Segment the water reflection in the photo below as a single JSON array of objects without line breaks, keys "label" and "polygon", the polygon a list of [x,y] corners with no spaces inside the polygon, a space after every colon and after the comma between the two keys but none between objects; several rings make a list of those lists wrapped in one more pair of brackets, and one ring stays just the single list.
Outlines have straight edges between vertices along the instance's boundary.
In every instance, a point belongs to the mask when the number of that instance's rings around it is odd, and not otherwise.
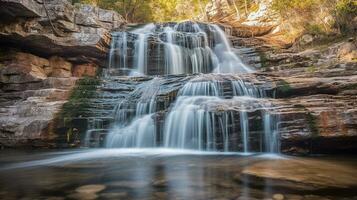
[{"label": "water reflection", "polygon": [[[357,178],[355,174],[356,164],[356,159],[347,159],[341,160],[283,157],[278,155],[223,153],[165,149],[91,149],[87,150],[56,152],[41,152],[30,154],[10,151],[0,152],[0,199],[18,199],[22,198],[39,199],[47,199],[57,197],[64,199],[241,199],[251,199],[278,198],[282,196],[286,199],[310,199],[313,195],[317,198],[340,199],[349,199],[357,196],[356,187]],[[25,158],[27,162],[19,162]]]}]

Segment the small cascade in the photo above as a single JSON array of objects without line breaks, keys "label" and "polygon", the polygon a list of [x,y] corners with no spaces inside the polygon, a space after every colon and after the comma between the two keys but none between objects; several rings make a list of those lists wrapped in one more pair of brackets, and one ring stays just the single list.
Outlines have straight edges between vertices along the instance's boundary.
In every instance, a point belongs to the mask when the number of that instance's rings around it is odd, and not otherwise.
[{"label": "small cascade", "polygon": [[149,148],[157,147],[191,149],[204,151],[239,152],[278,152],[279,146],[278,139],[279,118],[274,112],[274,106],[271,100],[272,91],[255,75],[250,67],[244,64],[238,55],[239,50],[232,47],[223,29],[216,25],[192,22],[149,24],[130,31],[113,33],[113,38],[109,58],[109,66],[106,71],[104,79],[108,80],[110,89],[103,88],[121,97],[111,101],[111,106],[105,106],[113,109],[109,112],[111,123],[103,128],[98,124],[88,131],[88,142],[98,132],[105,137],[105,146],[109,148]]},{"label": "small cascade", "polygon": [[[259,112],[263,129],[264,139],[265,144],[259,150],[264,151],[273,152],[272,146],[277,145],[276,141],[276,129],[277,125],[273,124],[272,117],[269,112],[271,106],[264,98],[264,91],[257,88],[236,76],[226,77],[223,79],[219,75],[213,76],[206,75],[195,78],[185,84],[178,94],[179,96],[177,100],[167,116],[165,123],[164,136],[164,146],[167,147],[188,149],[229,151],[233,149],[230,145],[229,139],[239,127],[234,127],[236,123],[236,119],[239,119],[240,128],[241,151],[246,152],[251,151],[250,144],[250,124],[249,113]],[[222,84],[225,81],[230,82],[234,97],[230,99],[225,99],[222,95],[224,94]]]},{"label": "small cascade", "polygon": [[213,25],[210,27],[213,27],[214,31],[214,36],[216,43],[214,50],[216,56],[219,60],[218,64],[214,70],[214,72],[219,73],[249,73],[254,71],[251,69],[243,63],[239,57],[234,53],[228,40],[225,34],[221,28],[217,25]]},{"label": "small cascade", "polygon": [[132,93],[130,97],[139,97],[137,102],[132,102],[132,98],[129,98],[119,103],[115,110],[116,110],[115,114],[116,122],[118,122],[108,135],[106,145],[108,147],[154,147],[156,139],[155,137],[156,129],[153,117],[156,110],[156,95],[159,89],[160,85],[160,78],[155,78],[151,80],[139,85]]}]

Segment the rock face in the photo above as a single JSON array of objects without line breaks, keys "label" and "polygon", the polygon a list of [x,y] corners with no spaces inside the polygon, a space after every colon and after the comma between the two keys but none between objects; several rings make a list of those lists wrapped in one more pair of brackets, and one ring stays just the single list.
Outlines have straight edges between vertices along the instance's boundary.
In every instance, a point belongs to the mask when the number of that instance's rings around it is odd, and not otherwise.
[{"label": "rock face", "polygon": [[216,0],[208,3],[206,7],[206,15],[200,18],[207,18],[208,21],[222,23],[233,27],[233,35],[240,37],[247,37],[260,36],[265,35],[271,32],[279,31],[278,27],[281,23],[280,15],[271,9],[272,1],[268,0],[256,1],[255,5],[258,9],[247,14],[244,12],[238,14],[237,10],[240,5],[230,0]]},{"label": "rock face", "polygon": [[[0,145],[9,146],[14,146],[28,143],[29,141],[40,140],[46,141],[51,138],[49,125],[57,112],[59,111],[69,95],[71,89],[75,84],[77,78],[72,77],[71,68],[71,64],[58,57],[53,57],[48,60],[34,55],[20,52],[21,53],[11,53],[10,56],[1,62],[0,75],[0,103],[1,107],[0,116]],[[67,76],[63,76],[54,72],[59,69],[63,70]]]},{"label": "rock face", "polygon": [[[276,89],[274,104],[278,105],[277,113],[280,117],[280,134],[281,149],[282,153],[296,154],[331,153],[355,153],[357,150],[356,146],[357,138],[356,110],[357,102],[357,78],[356,74],[357,65],[356,61],[357,45],[355,39],[346,39],[340,42],[329,43],[313,47],[306,48],[311,42],[305,42],[297,41],[292,48],[282,49],[266,42],[263,38],[233,38],[233,44],[239,46],[247,46],[258,52],[261,56],[261,71],[257,74],[276,84]],[[311,38],[306,37],[303,41],[309,41]]]},{"label": "rock face", "polygon": [[0,0],[0,93],[0,146],[17,146],[21,145],[44,146],[50,146],[52,140],[57,136],[52,134],[53,120],[68,98],[78,78],[84,76],[95,76],[99,66],[103,68],[111,38],[110,33],[113,29],[120,29],[125,23],[122,17],[115,12],[81,4],[72,5],[67,0],[36,1],[38,0]]},{"label": "rock face", "polygon": [[66,0],[45,1],[45,3],[38,1],[1,0],[1,17],[0,30],[0,45],[9,46],[9,45],[28,50],[30,50],[34,53],[45,57],[56,55],[67,58],[76,62],[81,62],[91,60],[101,63],[105,60],[111,38],[109,33],[113,29],[117,29],[124,25],[125,22],[122,17],[115,12],[101,9],[81,4],[73,6]]},{"label": "rock face", "polygon": [[288,153],[341,153],[356,152],[357,132],[357,114],[356,110],[357,102],[357,72],[356,74],[357,65],[356,61],[347,60],[337,52],[347,52],[342,54],[352,55],[356,53],[356,43],[344,41],[339,43],[332,44],[326,47],[316,47],[316,49],[309,49],[302,51],[296,51],[286,50],[278,52],[268,51],[265,54],[265,66],[270,66],[265,68],[267,75],[271,77],[277,83],[276,94],[278,102],[281,106],[279,110],[281,117],[280,134],[281,132],[281,147],[283,152]]}]

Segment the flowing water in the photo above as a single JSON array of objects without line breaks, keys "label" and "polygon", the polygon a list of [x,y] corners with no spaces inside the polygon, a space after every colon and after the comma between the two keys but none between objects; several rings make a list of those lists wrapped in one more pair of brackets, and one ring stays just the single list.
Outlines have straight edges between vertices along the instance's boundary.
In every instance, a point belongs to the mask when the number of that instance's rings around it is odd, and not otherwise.
[{"label": "flowing water", "polygon": [[[113,33],[112,45],[109,57],[109,68],[107,72],[107,77],[112,77],[119,73],[123,73],[131,76],[134,81],[137,76],[159,75],[137,85],[127,98],[119,100],[115,106],[113,114],[114,122],[105,139],[105,146],[111,148],[137,148],[158,147],[227,152],[279,152],[278,131],[279,116],[274,113],[274,105],[270,102],[265,88],[254,84],[256,77],[252,75],[245,79],[242,75],[254,72],[252,68],[242,62],[226,35],[229,30],[215,25],[190,22],[179,23],[149,24],[128,32]],[[182,74],[186,74],[186,80],[177,84],[169,79]],[[175,96],[169,101],[165,101],[165,106],[158,106],[163,97],[171,96]],[[163,88],[177,86],[174,92],[168,93],[162,92]]]}]

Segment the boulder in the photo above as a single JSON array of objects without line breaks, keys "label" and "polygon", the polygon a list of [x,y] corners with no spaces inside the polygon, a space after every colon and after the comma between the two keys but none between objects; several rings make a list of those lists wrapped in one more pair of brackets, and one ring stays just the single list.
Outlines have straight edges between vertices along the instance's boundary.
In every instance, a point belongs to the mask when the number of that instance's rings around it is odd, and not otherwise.
[{"label": "boulder", "polygon": [[[269,160],[256,163],[245,168],[242,173],[251,179],[255,179],[257,180],[255,184],[260,180],[264,179],[270,181],[270,185],[282,188],[305,189],[310,190],[330,188],[348,188],[356,186],[357,177],[354,174],[354,169],[352,166],[337,164],[330,161],[320,161],[309,159],[304,159],[303,158],[294,160],[284,159],[269,161]],[[334,174],[338,174],[338,176],[334,176]]]}]

